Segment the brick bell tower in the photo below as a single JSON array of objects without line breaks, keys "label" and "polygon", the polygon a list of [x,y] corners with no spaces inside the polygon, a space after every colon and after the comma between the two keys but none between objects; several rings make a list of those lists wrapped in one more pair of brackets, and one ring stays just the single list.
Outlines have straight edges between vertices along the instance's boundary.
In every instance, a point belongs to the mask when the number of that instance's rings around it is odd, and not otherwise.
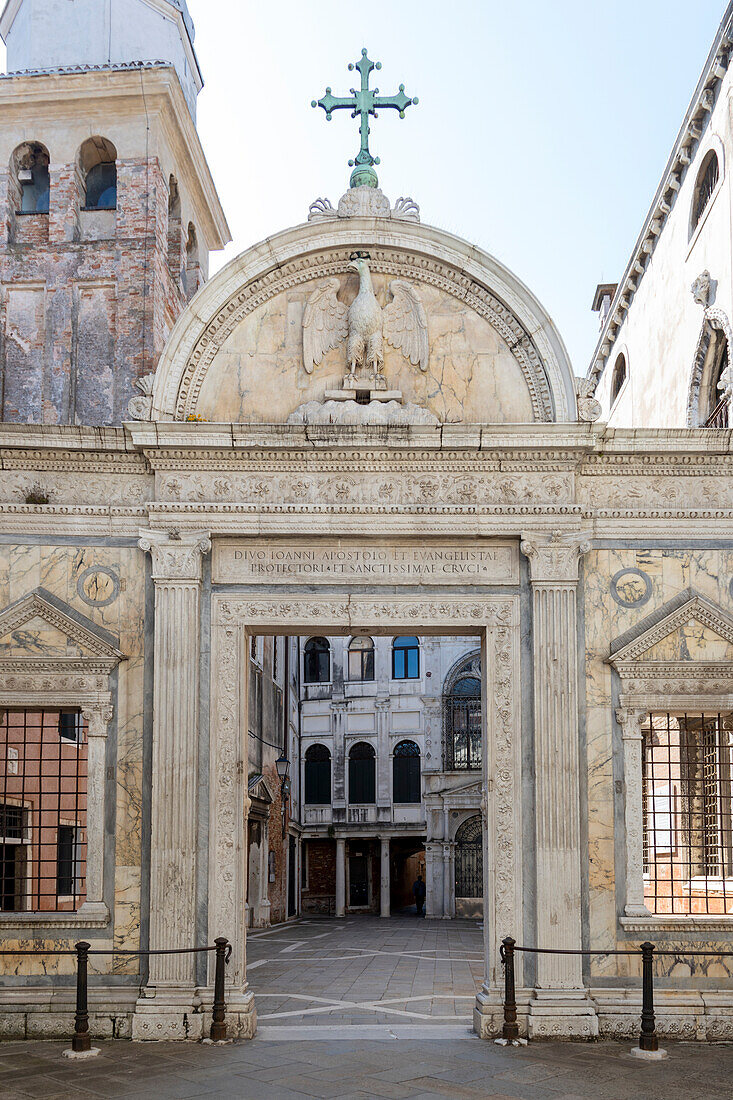
[{"label": "brick bell tower", "polygon": [[0,17],[0,33],[8,48],[8,73],[0,76],[0,422],[113,425],[128,419],[128,401],[139,393],[135,383],[154,371],[170,328],[207,276],[209,251],[222,249],[231,237],[195,126],[196,98],[203,84],[193,44],[194,29],[184,0],[8,0]]}]

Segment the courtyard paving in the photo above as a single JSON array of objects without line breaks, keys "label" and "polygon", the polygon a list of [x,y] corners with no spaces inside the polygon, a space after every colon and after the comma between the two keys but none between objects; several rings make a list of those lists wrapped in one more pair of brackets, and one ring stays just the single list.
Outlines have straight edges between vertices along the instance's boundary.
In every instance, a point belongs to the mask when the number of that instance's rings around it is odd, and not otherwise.
[{"label": "courtyard paving", "polygon": [[257,998],[260,1026],[256,1040],[219,1046],[175,1043],[99,1043],[100,1056],[87,1062],[70,1062],[61,1057],[67,1042],[0,1042],[0,1099],[83,1100],[122,1097],[132,1100],[184,1100],[200,1096],[216,1100],[310,1100],[314,1098],[471,1098],[490,1100],[714,1100],[733,1097],[733,1044],[668,1044],[669,1060],[657,1064],[639,1063],[629,1055],[630,1043],[534,1043],[522,1048],[504,1048],[476,1038],[470,1028],[472,999],[482,978],[482,932],[476,923],[431,921],[408,917],[382,921],[377,918],[302,921],[250,935],[248,945],[249,977]]}]

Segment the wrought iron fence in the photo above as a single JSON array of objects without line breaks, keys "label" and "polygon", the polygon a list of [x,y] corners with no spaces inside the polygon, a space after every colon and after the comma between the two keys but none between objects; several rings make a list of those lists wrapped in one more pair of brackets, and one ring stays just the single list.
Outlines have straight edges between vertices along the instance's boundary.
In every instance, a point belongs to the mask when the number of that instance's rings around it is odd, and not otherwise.
[{"label": "wrought iron fence", "polygon": [[221,1042],[227,1039],[225,988],[225,967],[232,953],[232,945],[225,937],[217,937],[212,945],[190,948],[148,950],[94,949],[86,940],[75,943],[74,949],[0,950],[0,956],[76,956],[76,1001],[74,1031],[71,1042],[71,1052],[78,1054],[91,1052],[91,1036],[89,1028],[88,995],[88,956],[122,956],[147,957],[157,955],[192,954],[215,951],[215,971],[214,994],[210,1039],[214,1042]]},{"label": "wrought iron fence", "polygon": [[637,948],[606,950],[557,949],[519,946],[512,937],[505,937],[500,944],[500,955],[504,970],[505,981],[503,1011],[502,1041],[515,1044],[519,1042],[519,1029],[516,998],[514,956],[515,951],[536,954],[573,955],[586,956],[642,956],[642,1007],[638,1050],[646,1053],[658,1052],[658,1037],[656,1031],[654,1004],[654,956],[697,956],[718,958],[733,957],[733,951],[673,950],[657,950],[655,943],[646,941]]}]

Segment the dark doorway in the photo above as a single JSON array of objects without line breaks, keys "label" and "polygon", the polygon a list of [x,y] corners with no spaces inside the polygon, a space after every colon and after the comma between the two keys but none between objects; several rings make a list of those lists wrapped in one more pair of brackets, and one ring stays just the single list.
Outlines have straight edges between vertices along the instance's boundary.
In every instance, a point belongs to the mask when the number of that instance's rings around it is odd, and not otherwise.
[{"label": "dark doorway", "polygon": [[349,859],[349,908],[367,907],[369,903],[368,876],[368,861],[366,852],[361,851],[350,854]]},{"label": "dark doorway", "polygon": [[418,837],[392,839],[390,854],[390,873],[391,882],[390,897],[391,911],[396,912],[415,910],[415,897],[413,893],[413,886],[419,874],[425,882],[425,847],[424,838]]},{"label": "dark doorway", "polygon": [[289,838],[289,857],[288,880],[288,916],[294,916],[296,913],[296,842],[295,837],[291,835]]}]

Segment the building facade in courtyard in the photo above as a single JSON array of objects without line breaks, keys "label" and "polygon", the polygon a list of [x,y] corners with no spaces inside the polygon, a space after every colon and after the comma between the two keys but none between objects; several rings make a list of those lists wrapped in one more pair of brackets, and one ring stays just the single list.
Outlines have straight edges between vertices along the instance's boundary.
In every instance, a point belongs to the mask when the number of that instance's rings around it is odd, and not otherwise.
[{"label": "building facade in courtyard", "polygon": [[[234,945],[227,973],[228,1022],[243,1037],[256,1030],[257,970],[247,979],[247,928],[290,916],[332,859],[334,911],[354,867],[367,910],[392,893],[392,856],[413,860],[423,843],[433,913],[450,912],[456,879],[450,845],[480,845],[486,968],[473,1015],[478,1035],[493,1037],[501,1024],[501,938],[596,955],[544,954],[517,960],[519,1027],[531,1036],[633,1035],[641,1003],[638,957],[608,954],[651,940],[672,953],[657,960],[657,1028],[680,1038],[733,1038],[733,985],[729,960],[703,961],[693,951],[727,949],[733,924],[731,793],[733,706],[733,491],[728,414],[732,309],[730,211],[732,4],[726,12],[650,214],[619,286],[600,287],[601,341],[587,377],[571,364],[556,326],[530,290],[492,255],[422,221],[417,202],[383,195],[365,143],[344,196],[304,204],[304,221],[253,245],[207,281],[208,257],[229,235],[196,131],[193,28],[183,0],[125,0],[123,22],[98,26],[104,6],[9,0],[0,19],[13,70],[0,80],[0,370],[0,714],[3,947],[64,949],[83,937],[99,951],[184,948],[225,934]],[[150,1038],[198,1038],[211,1017],[213,977],[206,955],[92,956],[91,1032]],[[68,1035],[75,997],[68,957],[3,958],[0,1027],[6,1036]],[[329,681],[306,683],[305,661],[329,662]],[[455,767],[456,756],[474,761],[478,713],[481,771]],[[95,27],[81,47],[74,20],[81,14]],[[400,675],[418,658],[419,692]],[[412,104],[402,88],[387,104],[403,112]],[[357,63],[366,84],[373,66],[365,51]],[[446,740],[446,699],[451,699],[453,732]],[[53,43],[38,40],[53,15]],[[290,761],[289,796],[278,771]]]},{"label": "building facade in courtyard", "polygon": [[420,874],[426,885],[425,912],[428,917],[478,916],[482,911],[483,881],[481,850],[481,676],[479,640],[404,635],[393,638],[361,636],[304,639],[301,660],[302,911],[337,915],[370,911],[386,917],[415,905],[412,887]]}]

